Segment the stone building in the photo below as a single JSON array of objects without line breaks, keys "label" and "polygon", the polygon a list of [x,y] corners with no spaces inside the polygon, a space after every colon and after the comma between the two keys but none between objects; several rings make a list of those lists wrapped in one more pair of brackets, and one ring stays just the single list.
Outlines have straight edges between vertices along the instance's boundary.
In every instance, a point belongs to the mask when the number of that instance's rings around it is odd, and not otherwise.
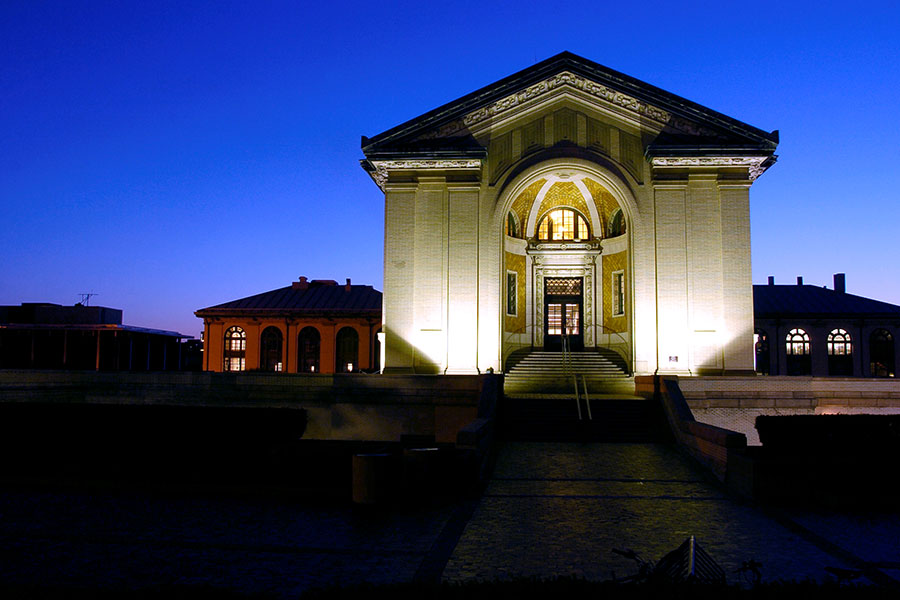
[{"label": "stone building", "polygon": [[759,129],[572,54],[562,53],[362,142],[362,165],[385,194],[384,316],[386,372],[467,373],[503,370],[511,353],[528,348],[609,348],[621,355],[631,372],[687,374],[752,372],[754,367],[749,217],[749,190],[754,180],[774,163],[778,134]]},{"label": "stone building", "polygon": [[298,373],[321,373],[378,371],[380,363],[379,333],[381,329],[382,294],[368,285],[352,285],[349,278],[344,286],[332,280],[309,280],[304,276],[290,286],[194,311],[204,322],[204,348],[203,371],[260,371]]},{"label": "stone building", "polygon": [[776,285],[773,277],[769,277],[768,285],[754,285],[754,299],[756,370],[761,374],[860,377],[895,377],[899,369],[896,341],[900,334],[900,306],[846,293],[845,274],[834,274],[834,290],[805,284],[799,276],[796,285]]}]

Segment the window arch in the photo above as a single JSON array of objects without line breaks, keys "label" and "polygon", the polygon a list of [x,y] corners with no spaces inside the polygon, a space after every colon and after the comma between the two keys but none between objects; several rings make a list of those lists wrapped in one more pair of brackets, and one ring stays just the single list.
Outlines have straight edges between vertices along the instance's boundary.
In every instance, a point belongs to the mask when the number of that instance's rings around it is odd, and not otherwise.
[{"label": "window arch", "polygon": [[510,211],[507,216],[506,227],[506,235],[508,236],[517,238],[520,237],[519,230],[519,225],[518,220],[514,212]]},{"label": "window arch", "polygon": [[283,341],[283,337],[281,331],[278,327],[270,326],[265,328],[261,336],[260,346],[261,350],[260,355],[260,369],[264,371],[277,372],[283,371],[282,353]]},{"label": "window arch", "polygon": [[808,334],[802,328],[796,328],[790,330],[786,337],[786,343],[787,375],[809,375],[811,371],[810,348],[810,339]]},{"label": "window arch", "polygon": [[573,209],[569,208],[557,208],[546,213],[540,222],[538,228],[538,239],[548,241],[577,241],[590,239],[590,234],[585,217]]},{"label": "window arch", "polygon": [[762,374],[769,374],[769,343],[767,335],[765,331],[757,328],[754,333],[755,361],[755,371]]},{"label": "window arch", "polygon": [[615,237],[626,233],[626,226],[624,212],[618,208],[613,211],[609,221],[609,228],[608,237]]},{"label": "window arch", "polygon": [[829,355],[848,355],[852,353],[852,343],[850,334],[845,330],[840,328],[836,328],[829,333],[827,340],[827,350]]},{"label": "window arch", "polygon": [[302,329],[298,336],[298,372],[303,373],[316,373],[320,372],[319,359],[320,361],[320,336],[319,332],[315,327],[307,326]]},{"label": "window arch", "polygon": [[845,330],[841,328],[836,328],[831,331],[827,338],[827,347],[829,375],[846,376],[851,376],[853,373],[852,354],[852,342],[850,334]]},{"label": "window arch", "polygon": [[226,331],[224,338],[224,371],[245,371],[246,338],[246,333],[241,327],[233,326]]},{"label": "window arch", "polygon": [[894,340],[892,334],[885,329],[877,329],[870,335],[870,372],[872,376],[879,377],[895,377],[895,355]]},{"label": "window arch", "polygon": [[354,372],[358,370],[358,353],[359,337],[357,331],[353,328],[348,326],[341,328],[336,337],[336,372]]}]

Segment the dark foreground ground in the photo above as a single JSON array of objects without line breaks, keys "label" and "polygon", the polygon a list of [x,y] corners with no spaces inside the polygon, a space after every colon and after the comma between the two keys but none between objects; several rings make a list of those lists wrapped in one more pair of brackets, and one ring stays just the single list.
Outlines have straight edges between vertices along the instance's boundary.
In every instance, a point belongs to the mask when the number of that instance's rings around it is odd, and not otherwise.
[{"label": "dark foreground ground", "polygon": [[[734,499],[670,447],[645,444],[575,444],[517,443],[502,446],[493,478],[480,500],[420,498],[385,508],[361,509],[342,499],[317,501],[283,492],[181,486],[145,488],[108,485],[27,485],[7,482],[0,490],[0,588],[7,596],[68,597],[253,597],[290,598],[324,588],[323,597],[466,598],[502,595],[586,597],[629,597],[749,597],[738,571],[744,561],[760,561],[766,597],[806,594],[897,594],[894,579],[900,571],[900,515],[893,513],[843,513],[789,509],[764,511]],[[613,548],[631,548],[647,560],[657,560],[692,534],[725,571],[732,587],[715,590],[614,586],[598,582],[635,573],[636,564],[612,552]],[[832,586],[828,567],[857,573],[863,589]],[[791,587],[777,582],[789,580],[805,582]]]}]

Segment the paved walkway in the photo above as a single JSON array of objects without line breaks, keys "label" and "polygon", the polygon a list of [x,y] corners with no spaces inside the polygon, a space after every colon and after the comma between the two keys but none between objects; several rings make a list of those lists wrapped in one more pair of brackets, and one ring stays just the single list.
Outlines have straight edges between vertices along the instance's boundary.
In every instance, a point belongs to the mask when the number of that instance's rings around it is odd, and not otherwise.
[{"label": "paved walkway", "polygon": [[347,503],[334,505],[300,503],[287,499],[170,495],[141,492],[0,490],[0,586],[46,586],[70,588],[133,590],[158,586],[213,586],[248,594],[264,593],[283,598],[294,598],[306,588],[365,582],[384,583],[411,581],[455,507],[445,506],[360,511]]},{"label": "paved walkway", "polygon": [[[800,527],[787,528],[766,514],[729,496],[686,459],[668,447],[649,444],[602,444],[510,443],[502,448],[493,479],[464,531],[443,572],[444,580],[459,581],[474,578],[545,577],[574,575],[596,580],[635,573],[635,564],[611,552],[612,548],[632,548],[645,559],[658,560],[692,534],[736,583],[740,578],[733,574],[743,561],[754,559],[762,563],[764,580],[826,580],[825,566],[850,567],[839,552],[824,552],[802,529],[818,530],[826,538],[835,538],[848,555],[860,551],[866,560],[898,559],[900,523],[895,515],[876,518],[847,531],[847,515],[832,515],[829,521],[799,510],[790,515]],[[884,529],[880,535],[888,543],[875,546],[866,542],[873,528]]]},{"label": "paved walkway", "polygon": [[762,562],[764,579],[825,580],[824,566],[857,566],[861,560],[876,563],[881,573],[900,578],[900,514],[862,515],[794,510],[771,517],[728,496],[702,472],[669,447],[644,444],[513,443],[502,447],[493,481],[480,501],[441,505],[360,510],[347,503],[315,504],[282,498],[129,491],[0,489],[0,586],[31,585],[111,589],[136,589],[164,585],[211,585],[246,593],[267,593],[288,599],[311,587],[368,582],[381,583],[436,579],[459,580],[579,575],[596,581],[634,573],[635,565],[612,553],[611,548],[632,548],[647,559],[657,560],[692,534],[731,577],[741,562],[752,558]]}]

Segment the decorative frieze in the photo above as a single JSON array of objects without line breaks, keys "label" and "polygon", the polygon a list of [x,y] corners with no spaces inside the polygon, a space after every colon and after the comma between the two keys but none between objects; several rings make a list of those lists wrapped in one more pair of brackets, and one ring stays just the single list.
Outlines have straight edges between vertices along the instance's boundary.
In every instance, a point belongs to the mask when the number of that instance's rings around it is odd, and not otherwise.
[{"label": "decorative frieze", "polygon": [[549,78],[465,115],[461,118],[448,123],[437,129],[423,135],[420,139],[433,139],[453,136],[461,131],[470,129],[486,120],[495,118],[512,109],[556,90],[566,87],[572,88],[631,112],[643,118],[649,118],[664,126],[692,135],[720,137],[720,133],[682,118],[673,116],[669,112],[606,86],[567,71],[563,71]]},{"label": "decorative frieze", "polygon": [[480,169],[482,165],[482,159],[409,159],[405,160],[374,160],[369,162],[375,169],[371,174],[372,178],[383,192],[388,178],[389,171],[394,170],[447,170]]},{"label": "decorative frieze", "polygon": [[766,169],[762,164],[769,158],[765,156],[707,156],[705,157],[653,157],[651,165],[655,167],[747,167],[750,181],[756,180]]},{"label": "decorative frieze", "polygon": [[[568,251],[580,253],[581,252],[589,252],[600,253],[602,250],[600,240],[593,240],[581,242],[561,242],[541,241],[534,239],[528,241],[528,253],[547,251],[545,252],[555,252]],[[535,261],[540,260],[540,256],[535,254]]]}]

